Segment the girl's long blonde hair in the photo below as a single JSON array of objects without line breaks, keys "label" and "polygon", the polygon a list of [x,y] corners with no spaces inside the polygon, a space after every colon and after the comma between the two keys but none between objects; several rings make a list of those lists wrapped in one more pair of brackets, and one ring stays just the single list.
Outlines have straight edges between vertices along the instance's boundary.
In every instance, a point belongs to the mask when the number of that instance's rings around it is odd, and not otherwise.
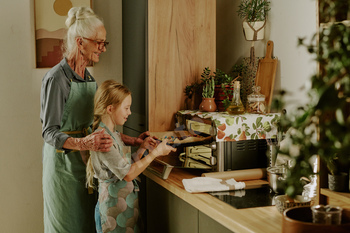
[{"label": "girl's long blonde hair", "polygon": [[[94,103],[94,119],[92,128],[94,132],[98,127],[102,117],[106,114],[106,110],[109,105],[114,105],[112,106],[118,107],[123,101],[127,96],[131,95],[130,90],[125,86],[121,84],[114,80],[107,80],[102,83],[97,90],[95,94]],[[87,187],[95,188],[93,181],[94,172],[93,167],[91,161],[91,156],[90,156],[87,163],[86,172],[86,179],[87,177],[86,183]]]}]

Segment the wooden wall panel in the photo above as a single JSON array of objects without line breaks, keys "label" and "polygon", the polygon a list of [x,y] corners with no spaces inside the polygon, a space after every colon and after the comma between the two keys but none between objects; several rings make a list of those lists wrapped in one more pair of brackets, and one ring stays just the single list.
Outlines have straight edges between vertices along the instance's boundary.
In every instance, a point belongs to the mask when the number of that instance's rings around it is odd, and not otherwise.
[{"label": "wooden wall panel", "polygon": [[216,0],[148,0],[148,97],[149,101],[148,112],[149,118],[148,127],[150,131],[162,131],[173,130],[175,121],[174,114],[179,110],[184,109],[185,97],[183,91],[186,85],[200,79],[200,75],[204,67],[208,66],[214,71],[216,67]]}]

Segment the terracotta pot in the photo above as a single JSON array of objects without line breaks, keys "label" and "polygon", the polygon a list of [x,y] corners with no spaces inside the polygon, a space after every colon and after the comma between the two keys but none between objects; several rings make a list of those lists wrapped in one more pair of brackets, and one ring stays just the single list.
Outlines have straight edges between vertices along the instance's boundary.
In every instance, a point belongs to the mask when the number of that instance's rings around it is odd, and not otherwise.
[{"label": "terracotta pot", "polygon": [[199,104],[199,109],[200,111],[209,112],[215,112],[217,108],[216,104],[215,103],[215,98],[202,98],[202,101],[200,105]]},{"label": "terracotta pot", "polygon": [[321,232],[342,233],[349,232],[350,223],[343,218],[342,219],[342,225],[333,225],[317,224],[312,222],[312,211],[310,207],[292,207],[292,208],[285,210],[283,214],[282,227],[282,232],[285,233],[317,233]]}]

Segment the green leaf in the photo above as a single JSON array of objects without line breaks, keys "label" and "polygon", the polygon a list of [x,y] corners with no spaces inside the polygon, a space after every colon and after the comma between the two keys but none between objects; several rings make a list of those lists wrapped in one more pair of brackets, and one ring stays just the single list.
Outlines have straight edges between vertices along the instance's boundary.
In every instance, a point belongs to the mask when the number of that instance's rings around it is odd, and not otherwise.
[{"label": "green leaf", "polygon": [[256,120],[256,125],[259,126],[260,125],[263,118],[264,117],[258,117]]},{"label": "green leaf", "polygon": [[234,125],[234,118],[226,118],[225,120],[226,124],[230,126]]}]

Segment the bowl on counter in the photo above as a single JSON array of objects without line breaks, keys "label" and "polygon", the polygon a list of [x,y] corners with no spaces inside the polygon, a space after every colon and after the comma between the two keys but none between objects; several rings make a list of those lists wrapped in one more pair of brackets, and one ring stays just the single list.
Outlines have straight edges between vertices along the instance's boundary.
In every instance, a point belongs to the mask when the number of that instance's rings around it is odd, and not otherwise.
[{"label": "bowl on counter", "polygon": [[307,207],[311,206],[311,198],[300,195],[295,195],[297,196],[293,199],[292,199],[286,195],[279,195],[274,198],[276,209],[282,214],[283,214],[284,210],[285,210],[292,207]]},{"label": "bowl on counter", "polygon": [[267,170],[267,179],[269,183],[270,187],[275,193],[284,194],[285,180],[287,169],[285,166],[275,166],[273,167],[268,167]]}]

